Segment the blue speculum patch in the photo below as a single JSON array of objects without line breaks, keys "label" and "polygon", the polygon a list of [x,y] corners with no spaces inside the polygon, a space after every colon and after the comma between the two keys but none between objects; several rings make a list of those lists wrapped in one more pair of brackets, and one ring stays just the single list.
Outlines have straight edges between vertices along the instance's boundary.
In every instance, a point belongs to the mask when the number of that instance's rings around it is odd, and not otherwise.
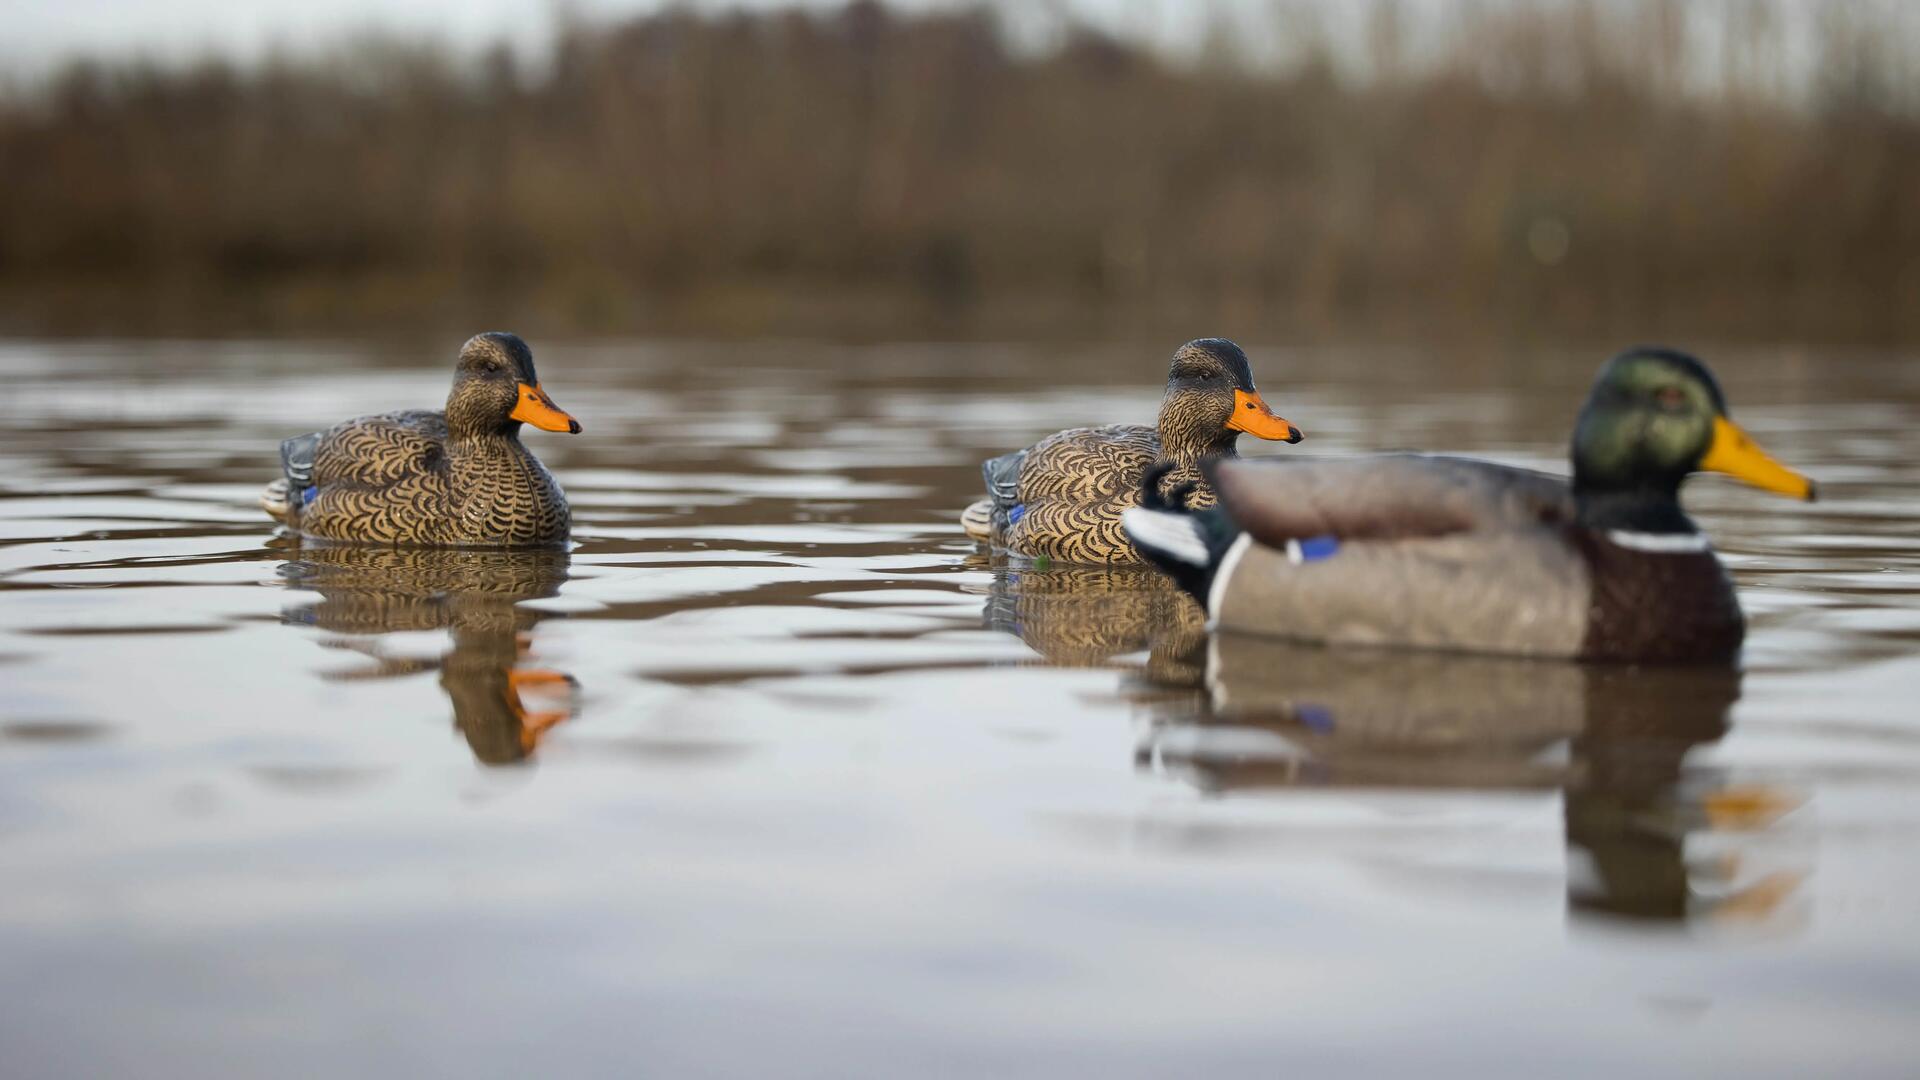
[{"label": "blue speculum patch", "polygon": [[1332,732],[1336,726],[1335,716],[1331,709],[1324,706],[1310,704],[1299,707],[1297,714],[1301,723],[1310,730],[1322,734]]},{"label": "blue speculum patch", "polygon": [[300,499],[302,506],[312,501],[317,495],[317,485],[311,485],[302,490]]},{"label": "blue speculum patch", "polygon": [[1332,557],[1338,552],[1340,545],[1339,539],[1331,534],[1309,538],[1289,541],[1287,553],[1291,561],[1298,563],[1312,562]]},{"label": "blue speculum patch", "polygon": [[1010,524],[1019,522],[1025,514],[1027,509],[1024,504],[1017,504],[1008,511],[1008,519]]}]

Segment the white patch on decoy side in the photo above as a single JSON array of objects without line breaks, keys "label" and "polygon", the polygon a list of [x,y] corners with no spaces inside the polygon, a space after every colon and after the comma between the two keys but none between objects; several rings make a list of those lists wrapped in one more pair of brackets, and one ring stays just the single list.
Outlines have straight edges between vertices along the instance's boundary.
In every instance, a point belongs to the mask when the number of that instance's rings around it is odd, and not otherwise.
[{"label": "white patch on decoy side", "polygon": [[1253,543],[1251,534],[1243,532],[1230,546],[1217,567],[1209,591],[1207,607],[1209,617],[1209,629],[1216,629],[1220,610],[1227,585],[1239,562]]},{"label": "white patch on decoy side", "polygon": [[1197,567],[1206,567],[1208,560],[1208,549],[1197,522],[1189,515],[1148,509],[1141,507],[1130,507],[1122,515],[1123,528],[1133,540],[1167,556]]},{"label": "white patch on decoy side", "polygon": [[1640,552],[1662,554],[1687,554],[1711,551],[1710,539],[1704,533],[1650,533],[1616,529],[1607,531],[1605,535],[1609,541],[1617,546]]}]

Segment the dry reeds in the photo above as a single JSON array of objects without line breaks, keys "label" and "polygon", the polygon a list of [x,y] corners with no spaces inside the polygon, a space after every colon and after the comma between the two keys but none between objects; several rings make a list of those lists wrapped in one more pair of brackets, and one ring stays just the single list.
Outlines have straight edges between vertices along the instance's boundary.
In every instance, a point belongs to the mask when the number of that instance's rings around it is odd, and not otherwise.
[{"label": "dry reeds", "polygon": [[1010,45],[990,11],[905,16],[866,2],[833,13],[700,16],[677,10],[617,24],[565,27],[543,64],[519,64],[504,49],[475,62],[389,41],[255,67],[80,65],[0,106],[0,322],[18,329],[333,328],[402,320],[525,320],[552,328],[689,332],[1066,332],[1158,326],[1290,336],[1543,334],[1614,338],[1676,334],[1885,342],[1920,338],[1920,44],[1898,10],[1834,4],[1810,23],[1779,3],[1726,0],[1710,71],[1689,36],[1698,5],[1537,0],[1458,9],[1442,31],[1407,27],[1395,4],[1376,3],[1358,61],[1313,30],[1312,5],[1280,4],[1269,30],[1288,60],[1263,64],[1218,47],[1184,63],[1080,29],[1043,53]]}]

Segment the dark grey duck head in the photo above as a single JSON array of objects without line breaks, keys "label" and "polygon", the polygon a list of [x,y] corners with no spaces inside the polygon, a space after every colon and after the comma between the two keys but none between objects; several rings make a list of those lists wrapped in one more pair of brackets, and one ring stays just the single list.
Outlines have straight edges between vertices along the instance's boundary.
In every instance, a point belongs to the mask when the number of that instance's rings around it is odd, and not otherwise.
[{"label": "dark grey duck head", "polygon": [[456,436],[516,433],[523,422],[548,431],[580,433],[581,425],[553,403],[540,386],[530,348],[516,335],[503,332],[489,332],[474,336],[462,347],[446,409],[449,431]]},{"label": "dark grey duck head", "polygon": [[1575,493],[1589,524],[1657,531],[1692,531],[1676,500],[1681,483],[1696,470],[1725,473],[1762,489],[1811,501],[1816,494],[1813,482],[1773,459],[1728,417],[1725,398],[1713,374],[1699,359],[1668,348],[1636,347],[1613,357],[1600,371],[1578,419],[1572,442]]},{"label": "dark grey duck head", "polygon": [[1172,357],[1166,393],[1158,419],[1159,436],[1169,456],[1194,457],[1230,451],[1242,432],[1264,439],[1297,443],[1304,437],[1298,428],[1275,414],[1256,390],[1247,357],[1237,344],[1225,339],[1204,338],[1184,344]]}]

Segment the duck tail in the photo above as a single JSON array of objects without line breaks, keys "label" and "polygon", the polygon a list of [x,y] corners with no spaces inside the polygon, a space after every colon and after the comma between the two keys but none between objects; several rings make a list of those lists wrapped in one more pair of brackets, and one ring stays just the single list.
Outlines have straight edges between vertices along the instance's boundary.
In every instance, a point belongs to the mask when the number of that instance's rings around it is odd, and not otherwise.
[{"label": "duck tail", "polygon": [[990,543],[994,535],[994,502],[990,499],[982,499],[967,507],[961,516],[961,523],[968,536],[976,541]]},{"label": "duck tail", "polygon": [[259,505],[269,516],[283,524],[288,524],[291,512],[291,504],[288,481],[283,477],[269,483],[259,497]]},{"label": "duck tail", "polygon": [[1217,569],[1241,531],[1225,513],[1215,508],[1189,509],[1187,503],[1196,485],[1184,484],[1163,495],[1160,490],[1161,482],[1174,465],[1162,461],[1151,468],[1143,479],[1142,504],[1124,511],[1121,525],[1138,552],[1205,607]]},{"label": "duck tail", "polygon": [[282,477],[270,483],[262,493],[259,502],[263,510],[276,520],[291,527],[297,510],[308,500],[313,482],[314,463],[324,433],[316,432],[284,440],[280,446]]}]

